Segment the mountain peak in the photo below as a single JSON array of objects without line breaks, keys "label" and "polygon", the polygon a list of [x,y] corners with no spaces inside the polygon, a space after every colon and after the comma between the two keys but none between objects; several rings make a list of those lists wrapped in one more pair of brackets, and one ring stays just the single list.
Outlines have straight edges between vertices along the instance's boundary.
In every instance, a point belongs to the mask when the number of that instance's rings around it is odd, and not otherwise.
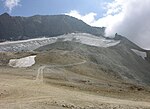
[{"label": "mountain peak", "polygon": [[3,16],[10,17],[10,15],[6,12],[0,15]]},{"label": "mountain peak", "polygon": [[117,40],[121,40],[125,38],[125,37],[122,36],[117,33],[116,32],[114,39]]},{"label": "mountain peak", "polygon": [[104,29],[100,28],[94,28],[87,24],[82,21],[72,17],[64,15],[37,15],[29,17],[24,17],[16,16],[18,17],[11,16],[7,13],[5,13],[0,16],[0,28],[1,26],[0,33],[0,39],[11,40],[19,40],[20,38],[20,37],[24,36],[28,38],[31,38],[41,36],[45,36],[49,37],[61,35],[68,33],[78,32],[87,33],[99,36],[102,36],[104,33]]}]

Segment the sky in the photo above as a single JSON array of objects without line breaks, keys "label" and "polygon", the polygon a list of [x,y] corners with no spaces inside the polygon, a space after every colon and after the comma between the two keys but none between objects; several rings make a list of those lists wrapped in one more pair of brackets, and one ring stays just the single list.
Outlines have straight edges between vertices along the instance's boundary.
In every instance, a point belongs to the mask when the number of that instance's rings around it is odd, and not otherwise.
[{"label": "sky", "polygon": [[64,14],[75,17],[82,20],[86,23],[92,26],[101,27],[106,27],[106,36],[109,37],[113,37],[115,33],[121,34],[122,35],[126,37],[130,40],[137,44],[141,47],[146,49],[150,49],[150,5],[150,0],[0,0],[0,14],[7,12],[11,15],[14,16],[30,16],[38,14],[39,15],[51,15]]}]

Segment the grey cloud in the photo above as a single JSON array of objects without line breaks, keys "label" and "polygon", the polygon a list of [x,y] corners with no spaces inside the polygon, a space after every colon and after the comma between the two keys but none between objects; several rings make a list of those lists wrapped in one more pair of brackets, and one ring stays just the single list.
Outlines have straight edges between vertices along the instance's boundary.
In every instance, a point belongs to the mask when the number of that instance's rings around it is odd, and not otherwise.
[{"label": "grey cloud", "polygon": [[150,5],[150,0],[127,0],[128,2],[127,1],[126,5],[121,13],[123,13],[124,16],[121,22],[118,22],[118,24],[113,26],[112,25],[113,33],[115,33],[116,32],[127,37],[128,38],[143,48],[147,48],[150,49],[150,8],[149,3]]}]

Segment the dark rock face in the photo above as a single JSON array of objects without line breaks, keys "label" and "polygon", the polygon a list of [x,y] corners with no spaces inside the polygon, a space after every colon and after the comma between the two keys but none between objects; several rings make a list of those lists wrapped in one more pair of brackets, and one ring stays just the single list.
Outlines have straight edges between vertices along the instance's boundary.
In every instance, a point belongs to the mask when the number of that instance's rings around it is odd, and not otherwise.
[{"label": "dark rock face", "polygon": [[146,60],[150,62],[150,51],[147,51],[147,55]]},{"label": "dark rock face", "polygon": [[0,16],[0,41],[11,40],[15,40],[32,38],[37,37],[43,36],[50,37],[65,34],[75,32],[89,33],[94,35],[101,36],[99,35],[103,36],[104,34],[105,28],[92,27],[88,25],[82,21],[72,17],[64,15],[47,15],[43,16],[37,15],[29,17],[23,17],[17,16],[13,17],[6,13],[5,13],[1,15]]}]

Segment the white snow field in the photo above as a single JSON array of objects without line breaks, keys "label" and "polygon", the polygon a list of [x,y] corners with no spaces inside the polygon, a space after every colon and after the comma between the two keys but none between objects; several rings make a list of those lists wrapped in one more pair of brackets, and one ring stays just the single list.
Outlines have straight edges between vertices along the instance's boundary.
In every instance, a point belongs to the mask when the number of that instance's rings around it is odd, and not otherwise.
[{"label": "white snow field", "polygon": [[33,65],[34,63],[35,65],[35,59],[36,55],[32,56],[30,56],[18,59],[11,59],[9,62],[9,66],[14,67],[20,67],[18,68],[25,67],[29,67]]},{"label": "white snow field", "polygon": [[139,56],[143,58],[145,61],[145,57],[147,57],[147,53],[145,52],[140,51],[135,49],[130,49]]},{"label": "white snow field", "polygon": [[80,42],[80,43],[92,46],[103,47],[107,47],[114,46],[120,43],[120,41],[110,40],[107,39],[103,37],[100,37],[85,33],[71,33],[73,34],[64,35],[57,37],[60,38],[64,39],[64,41],[71,41]]},{"label": "white snow field", "polygon": [[38,38],[26,40],[18,41],[13,41],[0,43],[0,51],[3,52],[7,51],[5,52],[9,51],[7,52],[12,52],[16,51],[14,52],[23,51],[31,51],[35,50],[35,49],[48,44],[55,43],[57,39],[56,37],[47,38],[43,37],[44,38]]},{"label": "white snow field", "polygon": [[57,41],[71,41],[80,42],[80,43],[92,46],[103,47],[107,47],[114,46],[120,43],[120,41],[112,40],[108,39],[110,40],[103,38],[105,37],[90,35],[92,34],[82,33],[70,33],[72,34],[67,34],[55,37],[44,38],[46,37],[40,38],[32,39],[20,41],[16,41],[6,42],[0,43],[0,51],[31,51],[36,49],[42,46],[49,44],[55,43]]}]

